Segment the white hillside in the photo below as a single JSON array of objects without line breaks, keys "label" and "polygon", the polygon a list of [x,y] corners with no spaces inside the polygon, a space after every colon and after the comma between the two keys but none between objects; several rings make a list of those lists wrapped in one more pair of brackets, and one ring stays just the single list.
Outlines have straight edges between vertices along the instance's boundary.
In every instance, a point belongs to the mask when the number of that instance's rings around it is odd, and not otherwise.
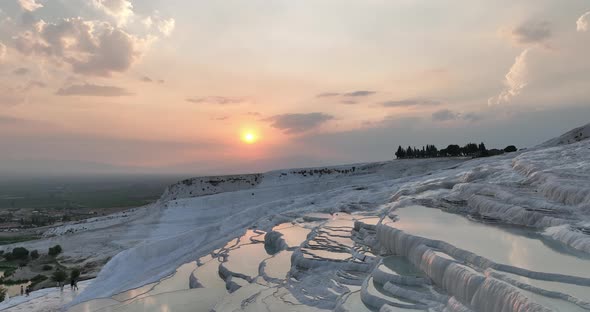
[{"label": "white hillside", "polygon": [[[455,167],[466,160],[460,159],[401,161],[320,168],[294,169],[274,171],[260,175],[233,176],[232,180],[225,179],[217,188],[238,189],[200,197],[196,192],[202,188],[201,178],[195,178],[193,183],[179,183],[169,189],[159,202],[160,208],[157,220],[149,225],[150,231],[142,243],[115,256],[102,270],[95,281],[77,300],[81,301],[99,297],[105,297],[149,283],[154,282],[172,273],[181,264],[198,258],[222,246],[228,241],[243,234],[247,228],[256,227],[264,230],[307,213],[321,211],[326,212],[374,210],[391,195],[391,189],[382,185],[396,185],[398,181],[390,181],[393,176],[403,180]],[[146,225],[137,222],[129,232],[140,232]],[[204,183],[212,179],[219,182],[223,177],[203,178]],[[242,181],[258,182],[255,186]]]},{"label": "white hillside", "polygon": [[160,200],[160,201],[164,202],[181,198],[186,198],[217,194],[218,193],[229,192],[248,189],[256,186],[260,183],[262,176],[261,174],[246,174],[242,175],[213,176],[205,177],[198,177],[184,180],[170,186],[166,189]]},{"label": "white hillside", "polygon": [[576,128],[556,138],[547,141],[540,145],[542,147],[550,147],[559,145],[575,143],[590,138],[590,123],[580,127]]},{"label": "white hillside", "polygon": [[[463,161],[461,160],[446,159],[435,162],[431,160],[416,160],[410,167],[404,162],[387,162],[365,163],[335,166],[307,168],[297,168],[277,170],[264,173],[216,176],[197,177],[184,180],[170,186],[166,189],[159,202],[164,203],[173,200],[191,198],[229,192],[249,190],[253,192],[262,189],[273,188],[290,188],[291,185],[295,186],[293,190],[299,193],[311,193],[336,186],[349,184],[352,177],[371,176],[379,177],[387,176],[400,177],[424,174],[433,168],[432,163],[437,168],[446,164],[451,165]],[[415,164],[422,164],[422,166],[412,166]]]}]

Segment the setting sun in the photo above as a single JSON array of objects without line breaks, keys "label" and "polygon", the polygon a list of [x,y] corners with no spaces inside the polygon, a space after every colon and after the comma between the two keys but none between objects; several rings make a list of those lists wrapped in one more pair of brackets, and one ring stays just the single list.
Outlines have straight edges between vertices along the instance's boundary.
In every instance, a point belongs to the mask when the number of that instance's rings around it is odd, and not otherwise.
[{"label": "setting sun", "polygon": [[257,135],[255,133],[251,132],[246,132],[242,134],[242,140],[244,143],[251,144],[256,143],[256,142],[258,139]]}]

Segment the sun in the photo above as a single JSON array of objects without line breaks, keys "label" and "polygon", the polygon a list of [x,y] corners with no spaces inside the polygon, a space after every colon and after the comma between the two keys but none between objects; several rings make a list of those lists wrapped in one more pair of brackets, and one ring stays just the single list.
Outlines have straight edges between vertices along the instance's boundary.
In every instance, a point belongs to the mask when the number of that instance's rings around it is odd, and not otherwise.
[{"label": "sun", "polygon": [[254,132],[250,131],[247,131],[242,134],[241,139],[244,143],[248,144],[252,144],[257,142],[258,141],[258,137]]}]

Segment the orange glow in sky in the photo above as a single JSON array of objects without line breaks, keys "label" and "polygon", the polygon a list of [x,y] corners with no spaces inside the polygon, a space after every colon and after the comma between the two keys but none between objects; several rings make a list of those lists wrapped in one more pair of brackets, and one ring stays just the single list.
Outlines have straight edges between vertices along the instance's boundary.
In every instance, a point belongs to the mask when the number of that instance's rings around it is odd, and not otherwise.
[{"label": "orange glow in sky", "polygon": [[[198,1],[169,1],[95,0],[99,5],[87,5],[94,1],[31,0],[0,1],[0,178],[9,173],[45,174],[128,173],[176,173],[184,175],[226,174],[390,159],[396,146],[435,144],[440,147],[470,139],[493,145],[535,145],[566,129],[561,125],[587,124],[590,113],[590,75],[580,74],[590,69],[590,16],[582,1],[514,1],[514,6],[499,5],[497,1],[462,1],[460,11],[453,0],[427,1],[282,1],[270,8],[265,1]],[[546,119],[542,124],[537,117],[524,120],[513,112],[533,112]],[[14,17],[26,16],[27,23],[15,22]],[[558,76],[564,81],[548,84]],[[428,14],[436,7],[436,19]],[[338,14],[334,14],[334,3],[338,3]]]},{"label": "orange glow in sky", "polygon": [[257,142],[258,141],[258,137],[254,132],[250,131],[246,131],[242,134],[241,138],[244,143],[249,144],[253,144]]}]

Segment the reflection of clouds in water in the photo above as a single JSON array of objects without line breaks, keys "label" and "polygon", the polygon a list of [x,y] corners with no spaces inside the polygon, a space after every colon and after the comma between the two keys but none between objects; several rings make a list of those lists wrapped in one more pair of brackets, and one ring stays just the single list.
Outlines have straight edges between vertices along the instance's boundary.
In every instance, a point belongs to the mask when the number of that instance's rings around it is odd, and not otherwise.
[{"label": "reflection of clouds in water", "polygon": [[[509,265],[541,271],[540,268],[545,272],[563,274],[576,276],[584,272],[582,275],[590,276],[583,268],[588,266],[590,263],[588,260],[578,258],[572,255],[559,253],[547,247],[540,239],[521,236],[516,236],[509,232],[504,232],[498,237],[509,244],[510,250],[508,256]],[[521,280],[530,283],[529,278],[521,277]]]},{"label": "reflection of clouds in water", "polygon": [[471,221],[463,216],[421,206],[409,206],[395,211],[400,220],[391,225],[409,234],[434,239],[441,240],[489,259],[496,262],[535,271],[539,271],[577,276],[585,276],[590,277],[590,273],[586,269],[590,262],[571,255],[557,252],[547,247],[540,239],[527,229],[507,229],[492,225],[488,225]]},{"label": "reflection of clouds in water", "polygon": [[125,301],[134,298],[138,298],[142,295],[143,295],[152,290],[154,290],[152,289],[160,283],[152,283],[146,285],[139,288],[133,289],[120,294],[116,295],[112,297],[114,300],[121,301]]},{"label": "reflection of clouds in water", "polygon": [[151,297],[147,297],[143,299],[144,306],[145,305],[147,305],[152,306],[156,304],[157,304],[157,302],[155,298]]},{"label": "reflection of clouds in water", "polygon": [[531,256],[527,245],[521,244],[521,239],[517,239],[512,235],[508,233],[502,233],[500,236],[501,239],[507,241],[510,245],[510,251],[508,255],[509,262],[510,265],[525,268],[531,267],[529,260]]}]

